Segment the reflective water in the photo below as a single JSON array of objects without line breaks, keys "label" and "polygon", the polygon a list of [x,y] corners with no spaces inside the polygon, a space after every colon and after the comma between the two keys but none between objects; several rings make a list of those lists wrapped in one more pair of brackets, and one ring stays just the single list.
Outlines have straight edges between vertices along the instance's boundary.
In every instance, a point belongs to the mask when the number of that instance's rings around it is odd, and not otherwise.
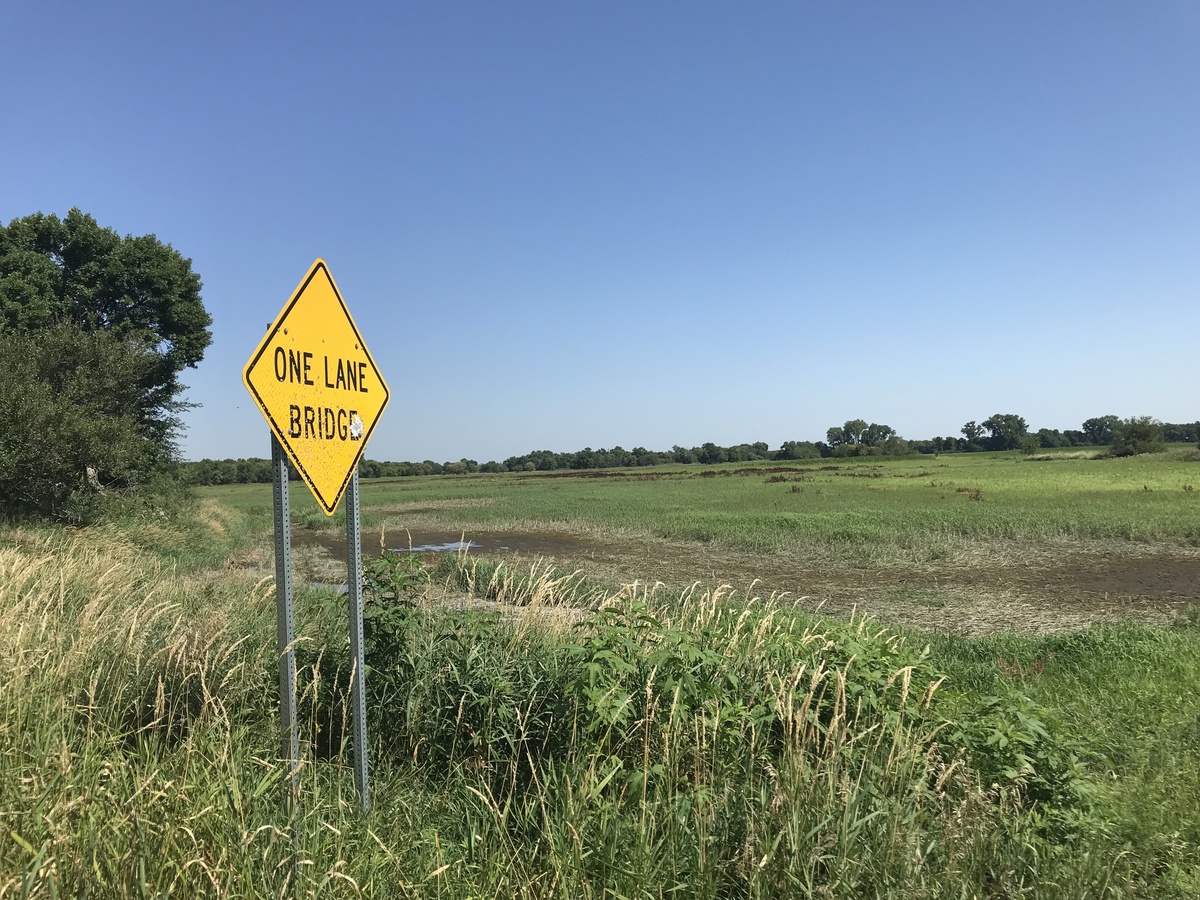
[{"label": "reflective water", "polygon": [[481,549],[482,545],[470,540],[459,540],[442,543],[431,543],[418,545],[387,548],[393,552],[411,552],[415,553],[438,552],[456,552],[466,550]]},{"label": "reflective water", "polygon": [[[465,538],[461,531],[432,530],[411,532],[412,551],[418,553],[456,552],[461,549],[485,553],[508,552],[536,556],[566,558],[589,556],[605,551],[607,546],[582,537],[556,532],[473,532],[470,538]],[[292,541],[294,547],[319,547],[335,558],[344,559],[346,552],[345,534],[332,532],[312,532],[296,526],[293,530]],[[378,556],[380,549],[380,532],[363,529],[361,544],[364,558]],[[409,552],[409,533],[402,529],[386,532],[386,537],[391,549],[397,552]],[[392,541],[404,541],[401,546]]]}]

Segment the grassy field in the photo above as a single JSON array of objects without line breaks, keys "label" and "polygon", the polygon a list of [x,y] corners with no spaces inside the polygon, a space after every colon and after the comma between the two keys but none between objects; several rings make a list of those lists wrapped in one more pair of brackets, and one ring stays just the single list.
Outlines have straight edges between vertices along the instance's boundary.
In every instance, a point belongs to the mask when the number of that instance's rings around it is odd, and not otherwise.
[{"label": "grassy field", "polygon": [[[1064,453],[1031,460],[1017,454],[969,454],[891,459],[824,460],[779,464],[424,478],[365,483],[363,523],[371,549],[379,550],[379,528],[388,547],[440,543],[464,537],[481,544],[486,556],[505,546],[528,557],[542,556],[613,587],[637,579],[680,590],[698,580],[746,589],[753,581],[764,596],[779,590],[845,617],[853,608],[898,623],[970,634],[1013,630],[1047,631],[1132,618],[1167,623],[1200,597],[1200,490],[1200,466],[1191,447],[1162,456],[1094,460],[1089,453]],[[269,487],[206,488],[206,494],[242,511],[262,529],[269,528]],[[337,540],[343,521],[325,519],[301,488],[293,514],[301,539],[316,532]],[[313,579],[323,579],[319,554],[307,561]]]},{"label": "grassy field", "polygon": [[[1112,539],[1200,548],[1200,493],[1191,489],[1200,477],[1194,448],[1185,448],[1161,457],[1089,458],[1087,453],[1057,453],[1031,459],[1017,454],[953,454],[936,457],[871,458],[617,470],[432,477],[364,482],[364,525],[512,531],[526,529],[584,532],[594,529],[631,536],[705,542],[761,553],[831,548],[869,559],[895,552],[919,557],[932,542],[1004,539]],[[264,521],[270,514],[270,492],[264,485],[206,488],[203,492]],[[296,504],[296,521],[319,528],[324,519],[308,496],[301,496]]]},{"label": "grassy field", "polygon": [[[364,485],[368,541],[394,546],[465,534],[485,547],[479,554],[393,555],[369,563],[368,651],[375,809],[360,816],[347,763],[345,601],[308,580],[337,580],[336,531],[296,489],[298,654],[301,662],[302,807],[288,809],[278,746],[269,488],[210,489],[189,505],[138,509],[107,525],[75,530],[10,527],[0,532],[0,898],[72,896],[665,897],[1193,897],[1200,893],[1200,632],[1187,584],[1199,551],[1198,460],[1177,451],[1158,458],[1029,460],[1007,455],[825,462],[605,473],[605,478],[498,476],[420,479]],[[876,610],[889,626],[849,613],[854,606]]]}]

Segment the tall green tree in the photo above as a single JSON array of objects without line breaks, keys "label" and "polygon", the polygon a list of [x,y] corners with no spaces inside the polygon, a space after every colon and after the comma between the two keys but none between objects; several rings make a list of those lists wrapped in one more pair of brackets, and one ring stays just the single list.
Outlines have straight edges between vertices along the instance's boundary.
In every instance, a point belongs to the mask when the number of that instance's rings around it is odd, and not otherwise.
[{"label": "tall green tree", "polygon": [[1112,443],[1115,429],[1121,420],[1117,415],[1107,415],[1090,418],[1082,423],[1082,429],[1086,442],[1091,445],[1106,445]]},{"label": "tall green tree", "polygon": [[33,509],[58,515],[82,487],[130,483],[174,457],[183,369],[197,365],[211,340],[211,320],[200,297],[201,282],[184,256],[152,235],[122,237],[76,208],[63,218],[37,213],[0,225],[0,358],[6,360],[0,386],[0,506],[8,510]]},{"label": "tall green tree", "polygon": [[963,450],[977,450],[981,448],[984,440],[984,428],[978,424],[974,420],[970,420],[962,427],[961,432],[964,436]]},{"label": "tall green tree", "polygon": [[871,423],[863,432],[861,436],[861,442],[866,445],[871,447],[882,446],[891,439],[898,438],[896,431],[890,426],[875,423]]},{"label": "tall green tree", "polygon": [[1162,423],[1150,416],[1142,416],[1119,420],[1113,429],[1112,452],[1115,457],[1128,456],[1146,453],[1156,453],[1166,451]]},{"label": "tall green tree", "polygon": [[184,368],[196,366],[211,341],[211,319],[200,298],[201,280],[191,267],[191,261],[153,235],[120,237],[113,229],[100,226],[93,217],[74,208],[62,219],[40,213],[13,220],[0,228],[0,329],[25,333],[39,333],[64,323],[72,323],[85,333],[105,332],[146,356],[151,366],[131,388],[139,398],[136,416],[150,439],[169,447],[176,428],[177,397],[182,388],[178,377]]},{"label": "tall green tree", "polygon": [[826,440],[830,446],[836,448],[840,446],[860,444],[864,442],[864,435],[869,427],[867,421],[860,419],[848,420],[840,427],[835,426],[827,429]]},{"label": "tall green tree", "polygon": [[827,429],[826,438],[828,445],[836,450],[840,448],[845,451],[851,448],[858,448],[854,453],[861,452],[862,448],[881,448],[888,440],[899,437],[895,430],[890,426],[867,422],[861,419],[847,420],[841,427],[834,427]]},{"label": "tall green tree", "polygon": [[774,457],[780,460],[795,460],[820,457],[820,451],[815,443],[807,441],[784,441]]},{"label": "tall green tree", "polygon": [[1019,448],[1023,439],[1028,433],[1028,427],[1025,418],[1015,414],[995,414],[981,423],[982,428],[990,432],[985,445],[992,450],[1011,450]]}]

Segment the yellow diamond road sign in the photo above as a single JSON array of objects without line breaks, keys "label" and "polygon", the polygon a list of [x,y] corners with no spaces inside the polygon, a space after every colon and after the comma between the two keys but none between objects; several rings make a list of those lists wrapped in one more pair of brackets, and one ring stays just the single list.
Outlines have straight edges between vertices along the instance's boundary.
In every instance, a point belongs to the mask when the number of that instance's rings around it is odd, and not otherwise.
[{"label": "yellow diamond road sign", "polygon": [[333,515],[389,398],[389,392],[323,260],[317,258],[252,355],[243,372],[244,382],[277,438],[327,515]]}]

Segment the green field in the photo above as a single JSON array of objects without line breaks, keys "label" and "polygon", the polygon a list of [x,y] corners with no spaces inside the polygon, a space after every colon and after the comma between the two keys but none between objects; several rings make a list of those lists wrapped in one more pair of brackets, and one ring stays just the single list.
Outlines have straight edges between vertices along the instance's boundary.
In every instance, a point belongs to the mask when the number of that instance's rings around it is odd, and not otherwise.
[{"label": "green field", "polygon": [[[691,467],[419,478],[365,483],[363,523],[370,549],[378,550],[378,529],[391,547],[474,539],[488,556],[504,545],[525,556],[540,556],[613,587],[634,580],[662,582],[671,589],[715,582],[768,595],[777,591],[846,615],[854,608],[887,620],[936,630],[981,633],[1016,629],[1045,631],[1128,618],[1167,623],[1200,596],[1200,490],[1200,466],[1191,447],[1158,457],[1088,458],[1096,453],[1066,453],[1030,459],[1017,454],[953,454],[937,457],[881,458]],[[247,513],[261,529],[269,528],[269,488],[263,485],[205,489],[205,494]],[[340,534],[342,519],[327,520],[301,486],[292,513],[301,533]]]},{"label": "green field", "polygon": [[301,809],[289,811],[279,757],[269,487],[208,488],[187,504],[136,506],[108,524],[82,529],[7,527],[0,534],[0,897],[299,896],[436,897],[1195,897],[1200,891],[1200,616],[1200,568],[1200,462],[1189,448],[1154,457],[1041,459],[983,454],[575,473],[420,478],[363,484],[368,547],[420,545],[464,536],[483,546],[466,554],[393,554],[368,562],[368,686],[376,806],[365,818],[355,808],[346,725],[345,601],[319,583],[339,580],[338,527],[293,486],[303,759]]},{"label": "green field", "polygon": [[[952,454],[935,457],[868,457],[855,459],[520,474],[423,477],[364,483],[364,525],[406,525],[493,530],[540,528],[554,530],[600,529],[642,537],[708,542],[755,552],[776,552],[818,547],[854,552],[860,545],[878,548],[875,552],[920,551],[932,542],[1004,539],[1114,539],[1200,548],[1200,498],[1190,489],[1200,474],[1194,450],[1187,447],[1161,457],[1098,458],[1067,452],[1030,459],[1016,454]],[[203,492],[252,515],[269,516],[269,489],[264,486],[203,488]],[[302,488],[294,505],[297,521],[319,525],[315,504]]]}]

